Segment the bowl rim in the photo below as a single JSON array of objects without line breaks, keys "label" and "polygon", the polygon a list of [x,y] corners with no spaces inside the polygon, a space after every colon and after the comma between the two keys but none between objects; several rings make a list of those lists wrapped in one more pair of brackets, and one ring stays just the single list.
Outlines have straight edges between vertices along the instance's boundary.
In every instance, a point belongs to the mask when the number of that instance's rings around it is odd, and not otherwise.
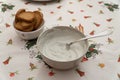
[{"label": "bowl rim", "polygon": [[[41,38],[40,38],[44,33],[49,31],[55,28],[62,28],[60,27],[65,28],[67,28],[72,29],[79,33],[80,34],[82,34],[85,38],[85,35],[83,33],[72,27],[66,26],[55,26],[53,27],[48,29],[44,31],[38,36],[36,44],[37,46],[37,48],[40,54],[41,55],[50,60],[56,62],[62,62],[62,63],[66,62],[70,62],[78,60],[86,54],[87,53],[83,53],[83,55],[79,57],[72,60],[64,61],[55,60],[50,58],[46,56],[38,49],[38,45],[39,41]],[[86,49],[85,52],[87,52],[89,47],[89,45],[88,40],[85,40],[86,45]]]}]

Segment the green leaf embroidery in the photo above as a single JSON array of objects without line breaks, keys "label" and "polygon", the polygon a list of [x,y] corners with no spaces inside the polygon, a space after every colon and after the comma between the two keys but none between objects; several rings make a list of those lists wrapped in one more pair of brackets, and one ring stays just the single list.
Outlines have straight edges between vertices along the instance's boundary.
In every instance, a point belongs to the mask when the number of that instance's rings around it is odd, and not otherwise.
[{"label": "green leaf embroidery", "polygon": [[95,44],[91,44],[89,48],[95,48],[97,46]]},{"label": "green leaf embroidery", "polygon": [[86,54],[86,58],[88,58],[92,56],[91,52],[87,52]]},{"label": "green leaf embroidery", "polygon": [[98,52],[95,48],[93,51],[93,53],[99,54],[98,53]]},{"label": "green leaf embroidery", "polygon": [[42,59],[41,55],[37,55],[36,58],[41,59],[42,61]]},{"label": "green leaf embroidery", "polygon": [[6,4],[2,4],[3,7],[4,5],[4,7],[8,5]]},{"label": "green leaf embroidery", "polygon": [[90,58],[91,57],[95,54],[98,54],[98,50],[96,49],[94,48],[96,48],[96,44],[91,44],[89,47],[89,48],[86,54],[86,58]]},{"label": "green leaf embroidery", "polygon": [[30,77],[26,80],[33,80],[34,77]]},{"label": "green leaf embroidery", "polygon": [[2,8],[2,12],[5,12],[6,10],[6,8]]},{"label": "green leaf embroidery", "polygon": [[28,40],[25,45],[26,48],[29,49],[36,44],[37,39],[31,39],[33,40]]},{"label": "green leaf embroidery", "polygon": [[2,9],[1,7],[2,12],[4,12],[8,10],[8,9],[11,10],[15,7],[14,5],[2,4],[1,3]]},{"label": "green leaf embroidery", "polygon": [[107,8],[111,11],[113,11],[115,10],[111,7],[109,7]]},{"label": "green leaf embroidery", "polygon": [[12,10],[14,6],[15,5],[9,5],[11,6],[7,6],[7,8]]},{"label": "green leaf embroidery", "polygon": [[119,6],[116,4],[112,4],[106,3],[103,5],[107,6],[108,9],[113,12],[115,9],[119,9]]}]

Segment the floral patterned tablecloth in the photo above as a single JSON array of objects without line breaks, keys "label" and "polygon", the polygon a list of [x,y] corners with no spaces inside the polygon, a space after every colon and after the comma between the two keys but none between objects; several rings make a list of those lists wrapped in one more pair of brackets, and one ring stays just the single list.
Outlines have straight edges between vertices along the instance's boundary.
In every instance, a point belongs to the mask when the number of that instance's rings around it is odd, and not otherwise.
[{"label": "floral patterned tablecloth", "polygon": [[[0,0],[0,10],[1,8],[0,17],[0,80],[120,80],[120,11],[119,7],[120,3],[120,0],[62,0],[59,2],[55,1],[47,3],[45,2],[33,2],[29,0]],[[37,10],[41,11],[44,15],[45,24],[43,25],[47,28],[50,28],[57,25],[68,26],[73,27],[82,32],[86,35],[93,35],[103,31],[107,29],[112,29],[114,34],[104,37],[91,39],[89,40],[90,46],[87,53],[86,54],[82,59],[78,67],[71,70],[66,71],[62,71],[56,70],[52,68],[43,62],[36,48],[36,39],[27,41],[20,38],[18,36],[15,32],[13,26],[14,17],[17,10],[23,8],[27,10]]]}]

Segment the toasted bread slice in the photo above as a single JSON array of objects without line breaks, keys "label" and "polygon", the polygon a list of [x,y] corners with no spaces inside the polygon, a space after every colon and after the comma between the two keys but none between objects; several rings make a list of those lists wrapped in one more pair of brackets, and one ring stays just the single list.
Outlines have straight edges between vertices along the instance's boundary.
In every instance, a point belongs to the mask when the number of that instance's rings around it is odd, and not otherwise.
[{"label": "toasted bread slice", "polygon": [[16,14],[17,15],[21,13],[27,11],[24,9],[19,9]]},{"label": "toasted bread slice", "polygon": [[40,26],[43,22],[43,17],[42,13],[41,13],[38,11],[34,11],[35,15],[36,23],[34,27],[34,29],[37,29],[39,26],[40,28]]},{"label": "toasted bread slice", "polygon": [[26,32],[33,31],[34,27],[32,26],[29,27],[29,28],[22,30],[22,31]]},{"label": "toasted bread slice", "polygon": [[22,25],[24,29],[26,29],[30,27],[31,26],[33,26],[33,22],[29,23],[31,22],[27,22],[23,21],[21,23],[21,27]]},{"label": "toasted bread slice", "polygon": [[21,23],[19,22],[15,23],[14,24],[15,28],[21,31],[28,32],[33,30],[35,28],[33,26],[29,26],[25,29],[22,25],[21,27]]},{"label": "toasted bread slice", "polygon": [[22,31],[23,29],[23,28],[20,23],[21,22],[15,22],[14,25],[15,28]]},{"label": "toasted bread slice", "polygon": [[25,21],[28,22],[32,22],[34,20],[35,16],[33,12],[29,11],[25,12],[20,13],[18,16],[17,16],[19,20]]},{"label": "toasted bread slice", "polygon": [[19,9],[16,14],[15,17],[15,22],[19,21],[18,20],[18,17],[17,17],[20,13],[25,12],[25,9]]}]

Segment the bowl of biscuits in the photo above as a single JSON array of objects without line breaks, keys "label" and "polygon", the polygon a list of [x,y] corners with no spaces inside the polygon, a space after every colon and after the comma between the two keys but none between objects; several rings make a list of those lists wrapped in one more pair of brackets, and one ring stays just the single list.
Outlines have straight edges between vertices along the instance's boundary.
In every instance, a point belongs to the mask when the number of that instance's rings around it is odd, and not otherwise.
[{"label": "bowl of biscuits", "polygon": [[35,10],[37,11],[27,11],[24,9],[20,9],[16,12],[15,17],[15,19],[13,24],[14,26],[15,31],[18,35],[20,38],[27,40],[33,39],[37,38],[40,34],[41,33],[43,32],[44,26],[44,21],[42,12]]}]

